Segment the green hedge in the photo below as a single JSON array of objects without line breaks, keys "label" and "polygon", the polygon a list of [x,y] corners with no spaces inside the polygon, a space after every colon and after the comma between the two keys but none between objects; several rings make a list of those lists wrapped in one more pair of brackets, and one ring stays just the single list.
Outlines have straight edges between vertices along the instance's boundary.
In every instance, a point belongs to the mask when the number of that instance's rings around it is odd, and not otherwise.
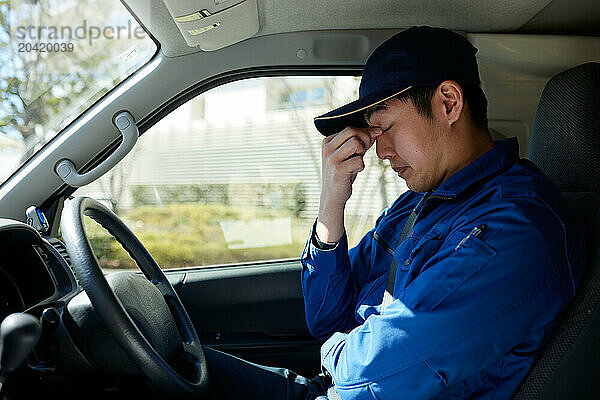
[{"label": "green hedge", "polygon": [[[202,265],[210,265],[285,258],[299,257],[302,252],[311,222],[299,219],[292,215],[293,211],[273,211],[257,208],[242,208],[225,205],[188,203],[181,203],[162,206],[147,206],[137,207],[125,213],[121,217],[139,238],[161,267],[168,268]],[[292,229],[292,243],[287,245],[232,250],[228,248],[219,223],[224,220],[236,220],[249,221],[257,218],[261,218],[290,217]],[[93,220],[86,218],[85,225],[92,246],[103,268],[128,268],[136,265],[117,242]]]},{"label": "green hedge", "polygon": [[[294,216],[299,217],[306,208],[306,191],[302,183],[272,183],[249,182],[245,183],[215,184],[173,184],[151,185],[134,185],[130,186],[134,207],[150,205],[157,205],[179,203],[230,205],[234,203],[235,197],[241,195],[245,204],[260,207],[269,207],[291,212]],[[277,204],[273,204],[273,199],[277,199]]]}]

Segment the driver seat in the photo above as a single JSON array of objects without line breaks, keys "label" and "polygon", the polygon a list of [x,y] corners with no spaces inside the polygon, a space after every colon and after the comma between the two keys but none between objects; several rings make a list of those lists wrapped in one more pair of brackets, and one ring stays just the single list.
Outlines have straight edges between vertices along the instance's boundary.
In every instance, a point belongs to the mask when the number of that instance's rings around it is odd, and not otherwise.
[{"label": "driver seat", "polygon": [[600,63],[587,63],[570,69],[555,76],[546,84],[540,100],[530,140],[529,159],[538,165],[558,187],[574,212],[586,225],[588,241],[588,261],[583,279],[575,297],[558,328],[515,395],[517,400],[540,399],[600,399],[600,175]]}]

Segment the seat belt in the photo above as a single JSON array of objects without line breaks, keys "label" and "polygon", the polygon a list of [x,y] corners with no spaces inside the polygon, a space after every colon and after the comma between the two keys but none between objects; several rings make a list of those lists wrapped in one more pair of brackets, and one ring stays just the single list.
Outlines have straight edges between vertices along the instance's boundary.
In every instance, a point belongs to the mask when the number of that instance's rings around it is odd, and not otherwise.
[{"label": "seat belt", "polygon": [[[408,218],[403,228],[396,246],[394,252],[402,242],[408,237],[414,226],[419,212],[432,193],[427,191],[419,202],[414,208]],[[395,283],[395,279],[398,266],[396,259],[392,256],[392,260],[382,301],[382,310],[386,308],[393,300],[393,296],[392,296]]]}]

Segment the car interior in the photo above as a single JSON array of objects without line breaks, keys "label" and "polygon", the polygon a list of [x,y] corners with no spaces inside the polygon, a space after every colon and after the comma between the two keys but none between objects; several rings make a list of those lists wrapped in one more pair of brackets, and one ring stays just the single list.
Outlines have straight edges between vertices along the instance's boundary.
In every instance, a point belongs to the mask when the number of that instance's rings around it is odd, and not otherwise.
[{"label": "car interior", "polygon": [[[121,80],[108,79],[108,86],[72,109],[52,129],[36,128],[45,139],[29,147],[15,145],[22,137],[15,134],[23,120],[8,122],[11,97],[0,97],[0,158],[8,159],[10,146],[21,149],[14,167],[0,161],[0,291],[0,396],[6,399],[55,398],[206,398],[211,378],[202,348],[214,348],[260,364],[288,368],[309,378],[320,372],[319,353],[321,342],[311,336],[306,325],[300,281],[300,256],[318,208],[320,136],[312,123],[318,107],[333,109],[355,95],[361,71],[371,51],[393,34],[413,25],[440,26],[463,34],[478,50],[479,73],[488,102],[489,131],[495,140],[518,137],[521,157],[531,159],[558,187],[586,228],[589,255],[585,278],[559,326],[514,397],[518,399],[600,399],[600,182],[596,174],[600,172],[600,2],[589,0],[460,0],[302,1],[276,0],[122,0],[109,7],[125,21],[129,19],[142,28],[149,47],[135,44],[126,55],[119,50]],[[383,172],[354,191],[358,240],[378,214],[407,187]],[[93,220],[110,234],[136,263],[109,265],[100,250],[110,254],[113,245],[97,238]],[[194,259],[195,235],[189,244],[184,237],[205,228],[189,215],[219,220],[202,245],[209,256]],[[219,195],[251,218],[232,217],[230,208],[214,206]],[[180,241],[183,262],[159,255]],[[138,233],[171,217],[175,222],[154,235]],[[9,79],[0,65],[0,91],[10,91]],[[129,58],[144,53],[146,57],[133,68],[125,70]],[[118,203],[108,200],[109,187],[125,200]],[[50,7],[47,1],[33,1],[22,7]],[[0,5],[0,15],[25,9]],[[367,170],[385,169],[374,156]],[[11,57],[8,47],[0,47],[0,61]],[[247,208],[257,197],[260,211]],[[254,164],[257,157],[267,158],[266,164]],[[291,103],[308,105],[301,109],[291,109]],[[264,99],[263,89],[276,93]],[[225,250],[216,251],[217,237]],[[93,85],[95,74],[82,85]],[[348,80],[349,89],[337,89]],[[65,99],[71,94],[61,85]]]}]

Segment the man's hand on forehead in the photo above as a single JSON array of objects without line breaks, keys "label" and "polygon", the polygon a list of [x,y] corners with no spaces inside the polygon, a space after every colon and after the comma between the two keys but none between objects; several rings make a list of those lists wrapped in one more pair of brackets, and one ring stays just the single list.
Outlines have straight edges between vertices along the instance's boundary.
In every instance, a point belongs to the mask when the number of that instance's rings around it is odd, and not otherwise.
[{"label": "man's hand on forehead", "polygon": [[354,137],[359,140],[365,150],[360,152],[361,156],[373,145],[375,138],[382,134],[383,130],[378,127],[362,128],[348,127],[343,130],[335,134],[326,137],[323,142],[323,147],[327,146],[330,149],[337,149],[349,141],[355,141]]},{"label": "man's hand on forehead", "polygon": [[374,137],[381,128],[362,128],[348,127],[340,132],[325,138],[322,144],[322,162],[323,188],[322,197],[326,198],[328,202],[337,206],[344,205],[351,193],[351,186],[355,179],[358,173],[364,169],[364,163],[363,158],[366,152],[374,143]]},{"label": "man's hand on forehead", "polygon": [[375,142],[375,137],[383,132],[381,128],[362,128],[348,127],[341,131],[324,139],[322,145],[322,188],[318,220],[316,231],[318,237],[325,242],[337,242],[344,232],[343,217],[343,209],[352,192],[352,185],[357,175],[365,167],[363,158],[366,152]]}]

